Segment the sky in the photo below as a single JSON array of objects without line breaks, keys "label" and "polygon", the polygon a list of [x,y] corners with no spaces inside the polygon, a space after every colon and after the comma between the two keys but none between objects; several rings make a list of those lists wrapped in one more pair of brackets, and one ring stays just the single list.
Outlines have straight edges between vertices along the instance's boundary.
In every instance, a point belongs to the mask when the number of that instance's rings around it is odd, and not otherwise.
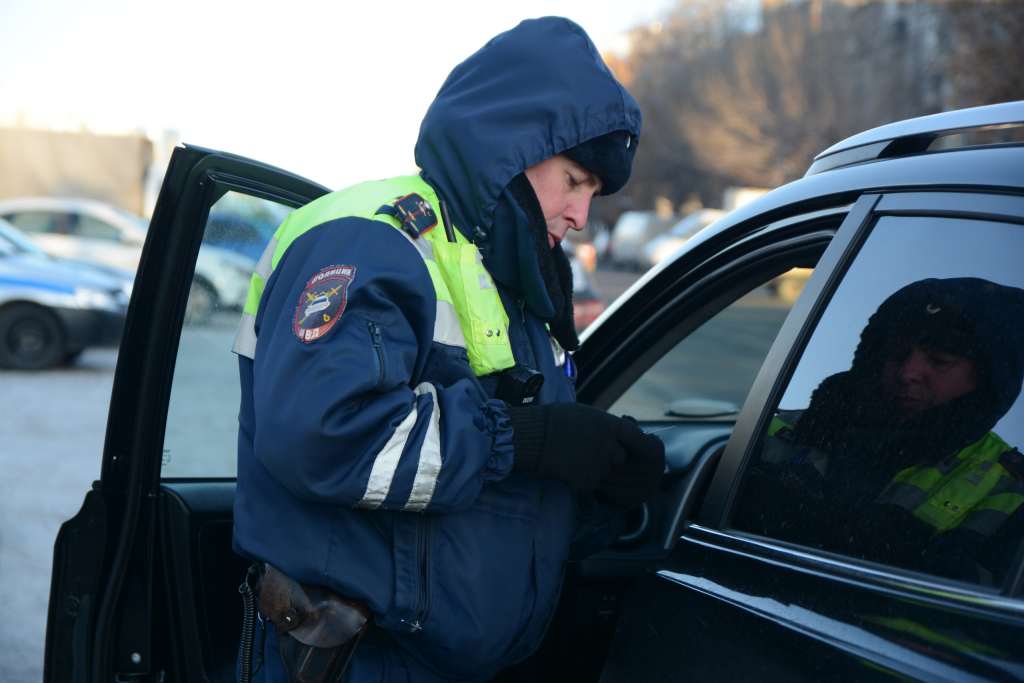
[{"label": "sky", "polygon": [[421,117],[450,69],[496,34],[528,17],[559,14],[582,24],[602,51],[624,49],[623,34],[633,25],[657,20],[674,0],[560,0],[392,2],[184,0],[157,3],[144,0],[3,0],[0,16],[0,124],[118,133],[142,131],[156,138],[171,130],[184,142],[239,154],[287,169],[331,187],[408,172],[413,168],[412,151]]}]

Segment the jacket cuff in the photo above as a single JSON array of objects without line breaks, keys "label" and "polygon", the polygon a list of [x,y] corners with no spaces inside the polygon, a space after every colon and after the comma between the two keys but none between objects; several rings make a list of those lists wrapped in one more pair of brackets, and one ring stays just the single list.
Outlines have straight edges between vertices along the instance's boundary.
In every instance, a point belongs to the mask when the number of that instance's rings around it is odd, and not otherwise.
[{"label": "jacket cuff", "polygon": [[488,400],[483,407],[481,423],[479,427],[484,431],[492,436],[492,443],[491,454],[482,473],[484,481],[492,481],[504,479],[511,472],[514,460],[513,427],[506,404],[498,400]]},{"label": "jacket cuff", "polygon": [[515,456],[514,470],[528,474],[536,474],[542,465],[541,461],[545,439],[546,423],[546,413],[536,407],[507,407],[513,429],[513,444]]}]

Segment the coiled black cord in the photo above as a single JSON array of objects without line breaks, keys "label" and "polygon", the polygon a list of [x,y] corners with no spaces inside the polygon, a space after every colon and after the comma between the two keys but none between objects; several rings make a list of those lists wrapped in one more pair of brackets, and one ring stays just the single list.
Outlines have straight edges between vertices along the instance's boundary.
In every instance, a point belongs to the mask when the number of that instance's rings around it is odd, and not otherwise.
[{"label": "coiled black cord", "polygon": [[243,615],[239,654],[240,659],[239,666],[239,683],[250,683],[252,674],[253,649],[255,630],[256,613],[255,604],[255,596],[250,581],[254,573],[252,566],[247,573],[245,580],[239,585],[238,590],[242,597],[243,603]]}]

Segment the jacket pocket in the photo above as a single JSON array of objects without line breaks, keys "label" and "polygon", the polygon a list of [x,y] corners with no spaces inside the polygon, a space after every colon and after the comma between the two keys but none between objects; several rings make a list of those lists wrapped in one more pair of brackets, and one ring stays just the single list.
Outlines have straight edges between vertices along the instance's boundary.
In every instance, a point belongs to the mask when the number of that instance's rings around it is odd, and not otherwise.
[{"label": "jacket pocket", "polygon": [[436,670],[456,679],[486,680],[510,662],[510,654],[517,650],[536,613],[538,600],[534,568],[533,537],[538,521],[495,514],[475,508],[465,512],[433,518],[427,577],[429,582],[427,617],[422,623],[422,654]]}]

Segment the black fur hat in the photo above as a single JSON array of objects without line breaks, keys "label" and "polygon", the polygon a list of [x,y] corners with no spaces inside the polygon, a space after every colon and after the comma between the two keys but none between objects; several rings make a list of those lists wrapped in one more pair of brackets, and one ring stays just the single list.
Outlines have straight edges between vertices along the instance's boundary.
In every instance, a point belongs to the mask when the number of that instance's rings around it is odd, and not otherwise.
[{"label": "black fur hat", "polygon": [[586,141],[562,153],[600,178],[602,185],[599,195],[610,195],[622,188],[630,177],[632,164],[639,138],[624,131],[614,131]]}]

